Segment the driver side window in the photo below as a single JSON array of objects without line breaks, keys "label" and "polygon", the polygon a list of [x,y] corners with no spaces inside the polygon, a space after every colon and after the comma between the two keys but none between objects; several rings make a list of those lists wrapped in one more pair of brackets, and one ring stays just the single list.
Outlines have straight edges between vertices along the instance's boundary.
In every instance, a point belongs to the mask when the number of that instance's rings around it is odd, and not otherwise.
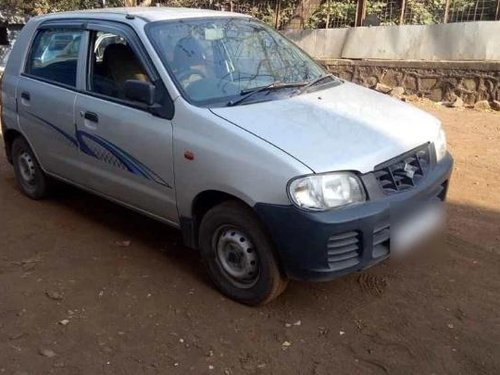
[{"label": "driver side window", "polygon": [[95,93],[117,99],[126,100],[125,93],[125,82],[129,80],[137,80],[150,83],[151,81],[146,72],[141,62],[125,38],[119,35],[105,32],[94,32],[92,35],[90,68],[89,81],[89,91]]}]

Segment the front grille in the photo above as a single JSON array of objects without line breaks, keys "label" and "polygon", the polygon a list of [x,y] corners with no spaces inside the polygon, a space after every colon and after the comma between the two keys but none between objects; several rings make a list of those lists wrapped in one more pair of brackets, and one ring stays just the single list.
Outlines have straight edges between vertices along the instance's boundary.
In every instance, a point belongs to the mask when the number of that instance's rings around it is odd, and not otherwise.
[{"label": "front grille", "polygon": [[407,190],[417,185],[427,174],[431,167],[431,145],[428,143],[411,151],[375,167],[375,176],[378,181],[381,188],[387,194],[392,194],[401,191]]},{"label": "front grille", "polygon": [[383,225],[374,229],[373,234],[373,247],[372,258],[378,258],[386,255],[389,253],[390,239],[390,227],[387,223],[387,225]]},{"label": "front grille", "polygon": [[351,231],[331,236],[328,240],[327,245],[328,262],[331,269],[338,270],[354,266],[360,262],[359,256],[361,247],[360,234],[356,231]]}]

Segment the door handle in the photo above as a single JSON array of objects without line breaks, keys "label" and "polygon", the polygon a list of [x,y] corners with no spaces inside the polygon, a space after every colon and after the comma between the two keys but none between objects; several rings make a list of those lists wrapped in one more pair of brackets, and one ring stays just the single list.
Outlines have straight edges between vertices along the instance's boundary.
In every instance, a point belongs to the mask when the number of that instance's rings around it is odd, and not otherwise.
[{"label": "door handle", "polygon": [[22,92],[21,94],[21,98],[24,100],[29,101],[31,100],[31,97],[29,92]]},{"label": "door handle", "polygon": [[85,112],[84,114],[84,118],[89,121],[96,123],[100,122],[99,121],[98,115],[92,112]]}]

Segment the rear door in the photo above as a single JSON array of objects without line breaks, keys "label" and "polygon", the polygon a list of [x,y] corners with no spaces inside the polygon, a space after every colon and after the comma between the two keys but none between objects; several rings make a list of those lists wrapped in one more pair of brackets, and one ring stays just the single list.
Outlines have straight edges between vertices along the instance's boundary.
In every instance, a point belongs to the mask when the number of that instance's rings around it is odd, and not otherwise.
[{"label": "rear door", "polygon": [[81,182],[81,176],[78,166],[79,154],[75,131],[74,104],[78,87],[79,69],[82,61],[81,57],[85,52],[83,48],[83,40],[86,34],[81,25],[73,23],[60,24],[44,24],[37,31],[31,44],[24,70],[18,82],[17,94],[18,112],[20,127],[27,136],[44,169],[48,172],[76,182]]},{"label": "rear door", "polygon": [[[177,211],[175,197],[172,152],[172,123],[169,115],[161,111],[166,102],[172,104],[165,89],[136,34],[126,25],[101,23],[88,24],[89,38],[85,86],[81,93],[77,94],[75,106],[78,142],[81,152],[81,160],[85,168],[86,186],[107,196],[160,218],[177,223]],[[127,80],[136,80],[150,83],[156,87],[157,97],[156,107],[161,109],[154,114],[146,105],[125,98],[124,85]]]}]

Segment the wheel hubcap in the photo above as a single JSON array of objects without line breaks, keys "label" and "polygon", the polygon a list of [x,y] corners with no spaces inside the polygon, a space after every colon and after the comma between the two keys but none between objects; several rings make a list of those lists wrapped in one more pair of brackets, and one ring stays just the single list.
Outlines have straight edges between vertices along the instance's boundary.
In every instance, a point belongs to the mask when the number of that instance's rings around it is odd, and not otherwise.
[{"label": "wheel hubcap", "polygon": [[259,271],[259,260],[253,244],[247,235],[236,229],[227,228],[219,231],[217,235],[216,244],[216,251],[219,264],[231,279],[239,284],[243,284],[250,286],[254,284],[258,277]]},{"label": "wheel hubcap", "polygon": [[18,161],[19,163],[19,168],[21,175],[21,176],[25,182],[31,184],[34,182],[35,178],[35,164],[31,156],[31,155],[26,152],[24,152],[19,155]]}]

